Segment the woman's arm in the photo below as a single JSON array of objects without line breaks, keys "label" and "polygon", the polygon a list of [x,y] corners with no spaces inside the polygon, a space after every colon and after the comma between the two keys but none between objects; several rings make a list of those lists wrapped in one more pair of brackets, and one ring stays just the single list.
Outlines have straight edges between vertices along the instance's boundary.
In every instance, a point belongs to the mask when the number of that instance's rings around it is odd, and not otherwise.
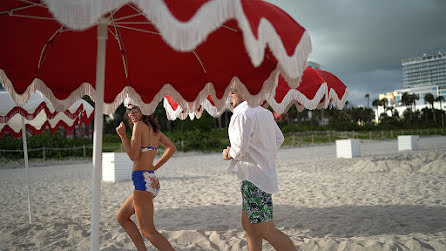
[{"label": "woman's arm", "polygon": [[143,122],[136,122],[133,127],[131,142],[128,139],[125,130],[125,126],[123,122],[121,122],[121,123],[116,130],[121,139],[124,148],[127,154],[132,161],[133,161],[138,158],[140,151],[142,134],[142,130]]},{"label": "woman's arm", "polygon": [[165,135],[160,131],[160,139],[159,141],[161,145],[165,148],[165,150],[162,156],[154,166],[156,170],[162,166],[174,153],[176,151],[176,147],[174,143]]}]

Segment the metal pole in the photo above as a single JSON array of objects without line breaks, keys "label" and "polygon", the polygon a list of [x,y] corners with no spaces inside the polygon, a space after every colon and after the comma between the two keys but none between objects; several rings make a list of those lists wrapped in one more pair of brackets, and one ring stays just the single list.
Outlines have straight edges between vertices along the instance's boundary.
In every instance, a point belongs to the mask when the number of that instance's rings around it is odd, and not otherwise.
[{"label": "metal pole", "polygon": [[93,146],[94,144],[93,153],[92,187],[91,227],[91,245],[90,250],[94,251],[99,250],[99,233],[100,203],[101,177],[102,159],[102,150],[103,114],[104,92],[105,66],[107,32],[107,25],[105,20],[100,20],[97,27],[98,31],[98,35],[97,39],[98,45],[97,50],[96,87],[95,108]]},{"label": "metal pole", "polygon": [[33,224],[32,205],[32,198],[30,186],[29,175],[29,166],[28,157],[27,146],[26,131],[24,117],[22,117],[22,135],[23,149],[25,165],[25,174],[27,185],[28,204],[29,212],[29,224]]}]

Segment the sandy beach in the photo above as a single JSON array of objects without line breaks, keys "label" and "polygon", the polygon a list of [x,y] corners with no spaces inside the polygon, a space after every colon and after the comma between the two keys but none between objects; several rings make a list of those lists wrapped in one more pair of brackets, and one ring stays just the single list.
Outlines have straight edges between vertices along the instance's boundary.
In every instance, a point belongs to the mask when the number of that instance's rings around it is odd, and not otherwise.
[{"label": "sandy beach", "polygon": [[[277,168],[280,192],[273,196],[275,222],[278,228],[289,235],[299,250],[446,250],[446,137],[421,137],[419,150],[398,152],[396,140],[382,141],[361,141],[361,157],[350,159],[337,159],[335,144],[280,149],[278,153]],[[234,177],[226,173],[227,162],[223,161],[220,154],[186,154],[178,153],[157,172],[161,185],[160,193],[154,201],[155,210],[155,225],[171,242],[176,250],[247,250],[246,238],[240,222],[241,210],[240,182]],[[30,167],[30,181],[33,199],[34,225],[28,225],[28,209],[24,168],[0,168],[0,250],[90,250],[91,163],[75,163]],[[100,250],[135,250],[130,239],[116,221],[115,215],[122,202],[134,190],[131,180],[117,183],[103,182],[101,194]],[[271,246],[264,240],[264,250],[272,250]],[[147,239],[146,244],[149,250],[155,250]]]}]

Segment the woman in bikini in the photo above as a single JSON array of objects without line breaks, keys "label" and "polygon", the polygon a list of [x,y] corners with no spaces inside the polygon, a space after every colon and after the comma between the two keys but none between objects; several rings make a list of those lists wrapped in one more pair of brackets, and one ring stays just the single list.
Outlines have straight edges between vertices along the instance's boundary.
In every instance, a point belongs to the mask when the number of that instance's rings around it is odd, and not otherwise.
[{"label": "woman in bikini", "polygon": [[[134,191],[125,201],[117,213],[117,220],[130,237],[138,250],[146,250],[142,236],[146,237],[158,250],[173,250],[173,248],[167,239],[155,229],[153,218],[154,213],[153,200],[156,196],[160,188],[159,182],[154,172],[163,165],[173,154],[176,150],[174,143],[160,131],[157,121],[150,115],[143,115],[138,106],[128,104],[127,111],[129,121],[133,126],[131,141],[127,139],[125,126],[123,122],[115,129],[120,137],[126,152],[129,157],[133,162],[132,179],[135,187]],[[165,150],[161,158],[153,166],[153,163],[159,144],[163,145]],[[139,231],[136,225],[130,218],[136,212],[136,217],[141,233]]]}]

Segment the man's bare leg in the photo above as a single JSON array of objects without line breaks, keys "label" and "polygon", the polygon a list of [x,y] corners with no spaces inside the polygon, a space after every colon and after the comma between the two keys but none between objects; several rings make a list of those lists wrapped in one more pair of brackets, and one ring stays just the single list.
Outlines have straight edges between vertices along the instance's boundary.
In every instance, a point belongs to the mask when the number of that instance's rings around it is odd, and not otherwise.
[{"label": "man's bare leg", "polygon": [[248,246],[249,251],[261,251],[262,249],[262,237],[257,234],[253,224],[250,223],[247,213],[243,209],[242,211],[242,225],[245,231],[247,236]]},{"label": "man's bare leg", "polygon": [[289,237],[279,230],[274,226],[274,221],[272,220],[268,220],[270,221],[253,224],[252,224],[257,234],[270,243],[276,250],[285,251],[295,251],[296,249],[293,243]]}]

